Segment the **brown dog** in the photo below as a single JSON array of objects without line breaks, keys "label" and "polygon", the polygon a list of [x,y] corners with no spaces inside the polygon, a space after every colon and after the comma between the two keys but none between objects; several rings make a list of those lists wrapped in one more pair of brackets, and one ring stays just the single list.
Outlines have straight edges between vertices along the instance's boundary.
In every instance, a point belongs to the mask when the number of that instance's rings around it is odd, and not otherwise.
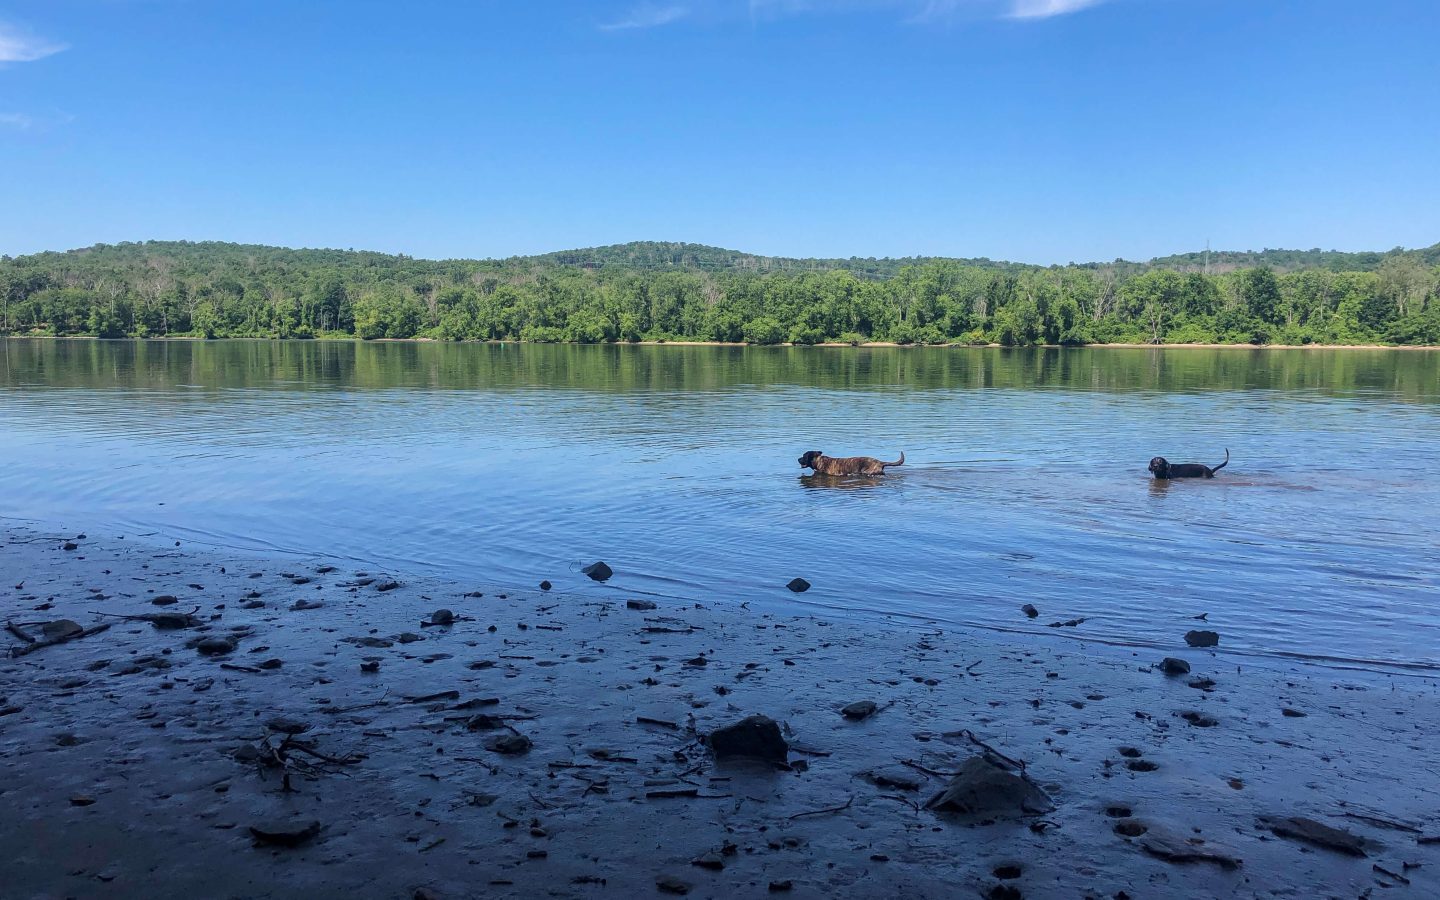
[{"label": "brown dog", "polygon": [[840,476],[850,475],[875,476],[884,475],[886,467],[904,465],[905,455],[901,452],[899,460],[891,462],[882,461],[872,457],[831,458],[823,455],[823,451],[813,450],[805,452],[799,459],[799,465],[803,468],[810,468],[817,474]]}]

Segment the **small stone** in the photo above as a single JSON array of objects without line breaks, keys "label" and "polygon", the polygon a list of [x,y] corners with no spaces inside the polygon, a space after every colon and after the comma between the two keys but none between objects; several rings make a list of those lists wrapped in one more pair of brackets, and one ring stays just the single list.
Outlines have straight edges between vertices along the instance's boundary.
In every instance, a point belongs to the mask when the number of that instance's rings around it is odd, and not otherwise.
[{"label": "small stone", "polygon": [[798,593],[802,593],[809,590],[811,585],[805,578],[796,577],[786,584],[786,587],[793,592]]},{"label": "small stone", "polygon": [[161,595],[154,597],[151,601],[152,605],[163,606],[172,605],[178,603],[178,598],[173,595]]},{"label": "small stone", "polygon": [[79,807],[86,807],[92,805],[96,802],[94,798],[86,795],[75,795],[70,798],[71,805]]},{"label": "small stone", "polygon": [[664,893],[680,895],[688,894],[691,888],[690,884],[680,879],[670,875],[665,875],[657,878],[655,883],[658,890]]},{"label": "small stone", "polygon": [[267,604],[261,600],[251,600],[241,604],[241,609],[246,610],[252,610],[264,608]]},{"label": "small stone", "polygon": [[1179,713],[1180,717],[1189,723],[1193,726],[1206,728],[1218,725],[1218,720],[1207,714],[1197,711],[1186,711]]},{"label": "small stone", "polygon": [[605,582],[614,575],[613,571],[604,561],[598,561],[582,568],[581,573],[598,582]]},{"label": "small stone", "polygon": [[1286,717],[1296,718],[1307,717],[1308,714],[1302,711],[1290,707],[1282,708],[1282,715]]},{"label": "small stone", "polygon": [[1193,630],[1186,633],[1184,638],[1188,646],[1198,648],[1205,648],[1217,646],[1219,642],[1219,636],[1217,632],[1205,630]]},{"label": "small stone", "polygon": [[279,716],[269,719],[266,723],[266,727],[274,732],[290,735],[296,735],[309,730],[309,724],[303,721],[283,716]]},{"label": "small stone", "polygon": [[376,673],[380,670],[380,665],[379,661],[369,661],[367,662],[362,662],[359,667],[361,672],[371,674]]},{"label": "small stone", "polygon": [[377,585],[376,590],[379,592],[388,592],[399,588],[400,584],[396,581],[390,580]]},{"label": "small stone", "polygon": [[265,670],[273,670],[280,669],[283,665],[283,661],[278,658],[271,658],[259,663],[258,668]]},{"label": "small stone", "polygon": [[540,590],[547,591],[554,586],[550,582],[546,581],[542,581],[540,584]]},{"label": "small stone", "polygon": [[233,639],[224,637],[211,637],[202,639],[194,647],[199,653],[210,656],[227,654],[233,652],[236,648],[236,643]]},{"label": "small stone", "polygon": [[437,610],[431,614],[429,624],[437,626],[449,626],[453,624],[455,620],[454,614],[451,610],[442,608]]},{"label": "small stone", "polygon": [[1026,604],[1021,607],[1022,612],[1029,618],[1033,619],[1038,617],[1039,615],[1038,609],[1032,604]]},{"label": "small stone", "polygon": [[626,605],[628,609],[634,610],[647,611],[654,610],[658,607],[655,602],[647,600],[635,599],[627,600]]},{"label": "small stone", "polygon": [[855,721],[863,720],[875,714],[878,708],[875,702],[868,700],[852,702],[840,710],[841,714],[846,718]]},{"label": "small stone", "polygon": [[784,880],[770,881],[768,888],[769,892],[787,892],[793,890],[793,880]]},{"label": "small stone", "polygon": [[710,661],[702,655],[685,661],[685,665],[695,667],[706,667]]},{"label": "small stone", "polygon": [[288,608],[292,611],[302,611],[318,609],[324,606],[323,601],[311,601],[304,599],[300,599]]},{"label": "small stone", "polygon": [[1189,663],[1182,659],[1171,657],[1167,657],[1161,661],[1159,667],[1160,671],[1167,675],[1172,675],[1176,676],[1190,673],[1191,669]]}]

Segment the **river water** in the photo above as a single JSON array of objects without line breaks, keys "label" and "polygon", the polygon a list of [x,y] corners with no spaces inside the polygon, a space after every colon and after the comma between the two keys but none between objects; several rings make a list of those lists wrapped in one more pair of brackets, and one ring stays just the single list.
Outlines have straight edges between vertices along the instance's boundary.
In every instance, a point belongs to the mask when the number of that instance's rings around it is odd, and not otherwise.
[{"label": "river water", "polygon": [[[558,589],[606,597],[658,595],[794,610],[808,607],[875,620],[894,615],[1172,649],[1195,626],[1220,631],[1223,651],[1272,657],[1292,654],[1393,671],[1440,668],[1440,353],[1368,350],[747,348],[688,346],[601,347],[271,341],[167,342],[0,339],[0,516],[45,527],[100,529],[155,543],[174,540],[446,575],[479,585],[554,583]],[[835,482],[803,475],[796,458],[806,450],[908,460],[884,478]],[[1218,464],[1228,447],[1233,461],[1214,481],[1153,482],[1145,469],[1150,456]],[[577,568],[602,558],[618,573],[606,586],[590,583]],[[796,575],[814,584],[803,596],[783,588]],[[1028,602],[1042,612],[1033,622],[1018,612]]]}]

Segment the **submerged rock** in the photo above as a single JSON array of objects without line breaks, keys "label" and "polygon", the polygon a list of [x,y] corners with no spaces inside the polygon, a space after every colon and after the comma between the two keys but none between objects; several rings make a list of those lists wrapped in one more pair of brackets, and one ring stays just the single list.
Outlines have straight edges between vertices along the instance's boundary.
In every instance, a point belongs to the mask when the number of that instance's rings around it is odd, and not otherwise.
[{"label": "submerged rock", "polygon": [[733,724],[713,731],[706,740],[717,759],[753,759],[783,764],[788,762],[789,746],[782,734],[779,726],[774,720],[762,715],[752,715]]},{"label": "submerged rock", "polygon": [[857,721],[863,720],[875,714],[878,708],[873,701],[865,700],[851,703],[841,709],[841,713],[845,718]]},{"label": "submerged rock", "polygon": [[428,622],[423,624],[438,626],[449,626],[453,624],[455,620],[455,615],[451,610],[442,608],[437,610],[432,613]]},{"label": "submerged rock", "polygon": [[492,752],[508,755],[517,755],[527,753],[534,745],[529,738],[519,734],[506,734],[492,737],[484,741],[484,747]]},{"label": "submerged rock", "polygon": [[258,843],[289,847],[296,847],[311,840],[320,833],[321,826],[318,820],[308,821],[278,821],[261,823],[250,826],[249,831]]},{"label": "submerged rock", "polygon": [[1302,817],[1288,817],[1286,818],[1261,818],[1260,823],[1278,836],[1294,839],[1349,855],[1360,857],[1366,856],[1364,839],[1347,831],[1329,826],[1314,820]]},{"label": "submerged rock", "polygon": [[605,582],[614,575],[613,571],[604,561],[598,561],[582,568],[581,573],[598,582]]},{"label": "submerged rock", "polygon": [[1217,632],[1205,630],[1193,630],[1186,633],[1184,638],[1188,646],[1198,648],[1205,648],[1217,646],[1220,638]]},{"label": "submerged rock", "polygon": [[797,577],[787,583],[786,587],[793,592],[798,593],[802,593],[810,589],[811,585],[808,581],[803,578]]},{"label": "submerged rock", "polygon": [[73,620],[61,619],[44,623],[40,627],[41,633],[46,640],[53,641],[62,641],[73,637],[84,631],[83,627]]},{"label": "submerged rock", "polygon": [[1033,619],[1039,617],[1039,610],[1033,605],[1028,603],[1021,607],[1021,611],[1029,618]]},{"label": "submerged rock", "polygon": [[1202,841],[1188,841],[1167,835],[1152,832],[1143,835],[1139,845],[1148,853],[1166,861],[1175,863],[1206,862],[1218,865],[1225,869],[1235,869],[1241,865],[1240,859],[1221,849],[1207,845]]},{"label": "submerged rock", "polygon": [[974,756],[965,762],[946,788],[926,802],[925,807],[932,810],[983,816],[1021,816],[1044,814],[1054,809],[1054,805],[1044,791],[1025,776],[1013,773],[983,756]]}]

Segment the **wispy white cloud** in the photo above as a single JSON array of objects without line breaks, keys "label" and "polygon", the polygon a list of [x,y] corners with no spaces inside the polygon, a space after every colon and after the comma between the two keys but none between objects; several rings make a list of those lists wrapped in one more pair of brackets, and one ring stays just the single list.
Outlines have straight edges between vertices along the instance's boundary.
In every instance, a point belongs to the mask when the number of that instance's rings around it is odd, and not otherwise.
[{"label": "wispy white cloud", "polygon": [[0,64],[35,61],[67,49],[66,45],[43,39],[28,33],[15,26],[0,21]]},{"label": "wispy white cloud", "polygon": [[906,21],[919,24],[981,18],[1004,18],[1020,20],[1038,20],[1081,11],[1111,0],[747,0],[752,20],[810,14],[835,13],[893,10],[901,14]]},{"label": "wispy white cloud", "polygon": [[28,130],[34,126],[35,120],[31,116],[21,113],[0,113],[0,126],[12,128],[20,130]]},{"label": "wispy white cloud", "polygon": [[1100,4],[1106,0],[1013,0],[1008,17],[1016,19],[1042,19],[1077,12]]},{"label": "wispy white cloud", "polygon": [[670,24],[685,18],[692,11],[688,7],[681,5],[670,5],[662,6],[651,4],[643,4],[634,8],[623,18],[613,22],[603,24],[598,27],[603,30],[626,30],[652,28]]}]

